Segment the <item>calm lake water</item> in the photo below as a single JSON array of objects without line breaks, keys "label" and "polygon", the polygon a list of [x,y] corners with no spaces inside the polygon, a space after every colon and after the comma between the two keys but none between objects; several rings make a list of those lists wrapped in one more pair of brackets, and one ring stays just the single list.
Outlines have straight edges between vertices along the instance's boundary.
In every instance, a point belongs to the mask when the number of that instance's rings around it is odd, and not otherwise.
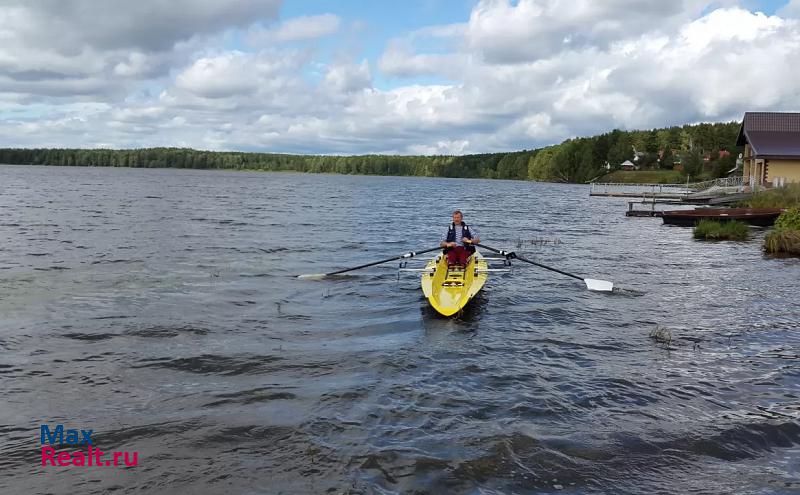
[{"label": "calm lake water", "polygon": [[[0,174],[0,493],[482,493],[784,493],[800,491],[800,261],[764,258],[760,250],[762,231],[745,243],[704,243],[691,240],[691,229],[663,226],[660,219],[625,218],[625,199],[589,198],[587,186],[499,181],[196,171],[2,166]],[[459,319],[441,319],[427,307],[415,275],[398,276],[393,264],[330,280],[297,280],[296,274],[330,271],[436,245],[456,206],[486,242],[588,277],[612,280],[625,290],[609,294],[587,292],[578,281],[517,263],[511,275],[493,275],[481,295]],[[104,451],[139,452],[138,467],[41,466],[39,427],[44,424],[94,430],[92,442]],[[657,324],[670,330],[669,345],[648,337]]]}]

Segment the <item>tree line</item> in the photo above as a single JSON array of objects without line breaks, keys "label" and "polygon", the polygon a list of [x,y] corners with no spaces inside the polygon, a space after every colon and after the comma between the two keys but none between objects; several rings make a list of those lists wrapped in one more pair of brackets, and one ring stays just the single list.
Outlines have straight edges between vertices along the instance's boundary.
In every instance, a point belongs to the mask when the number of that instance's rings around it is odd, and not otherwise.
[{"label": "tree line", "polygon": [[[585,182],[606,173],[608,163],[613,170],[626,160],[635,161],[642,168],[656,168],[671,169],[679,162],[690,175],[699,175],[705,167],[707,174],[720,175],[730,169],[741,149],[735,145],[739,122],[703,124],[640,131],[624,131],[618,130],[592,137],[569,139],[559,144],[539,149],[510,152],[451,156],[358,155],[354,156],[298,155],[273,153],[204,151],[185,148],[107,149],[50,149],[12,148],[0,149],[0,164],[160,168],[219,169],[308,172],[319,173],[508,179],[571,182]],[[727,150],[731,154],[720,156],[719,150]]]}]

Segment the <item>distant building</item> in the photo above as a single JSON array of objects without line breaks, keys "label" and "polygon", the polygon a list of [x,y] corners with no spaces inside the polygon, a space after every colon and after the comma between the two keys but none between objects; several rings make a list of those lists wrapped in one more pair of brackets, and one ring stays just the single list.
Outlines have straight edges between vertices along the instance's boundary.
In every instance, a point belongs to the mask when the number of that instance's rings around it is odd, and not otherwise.
[{"label": "distant building", "polygon": [[787,182],[800,182],[800,113],[760,112],[746,112],[737,139],[737,146],[745,146],[743,160],[743,175],[745,182],[753,186],[764,186],[777,185]]},{"label": "distant building", "polygon": [[[729,151],[722,149],[717,152],[717,154],[718,158],[722,158],[728,156],[730,156],[731,153]],[[711,162],[713,157],[713,153],[706,153],[703,155],[703,159],[704,163],[708,163]]]},{"label": "distant building", "polygon": [[620,169],[623,170],[627,171],[638,170],[639,167],[637,166],[629,160],[625,160],[620,166]]},{"label": "distant building", "polygon": [[[714,153],[705,153],[703,156],[703,165],[704,169],[709,170],[713,169],[714,163]],[[729,151],[721,149],[716,154],[719,159],[732,155]]]}]

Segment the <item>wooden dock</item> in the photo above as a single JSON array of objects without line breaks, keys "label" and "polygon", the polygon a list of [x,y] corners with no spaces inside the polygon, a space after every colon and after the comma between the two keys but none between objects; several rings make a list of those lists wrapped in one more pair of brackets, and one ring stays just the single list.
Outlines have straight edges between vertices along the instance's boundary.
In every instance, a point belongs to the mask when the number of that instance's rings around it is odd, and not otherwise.
[{"label": "wooden dock", "polygon": [[[657,210],[655,205],[683,205],[688,204],[683,201],[677,200],[659,200],[655,198],[653,199],[642,199],[638,201],[628,201],[628,209],[625,214],[627,217],[662,217],[662,210]],[[651,207],[647,209],[634,209],[635,204],[649,205]]]},{"label": "wooden dock", "polygon": [[[656,209],[656,204],[690,205],[709,204],[715,205],[730,204],[749,197],[752,193],[743,193],[743,177],[728,177],[703,182],[682,184],[622,183],[590,183],[590,196],[623,197],[638,199],[629,202],[626,217],[660,217],[663,211]],[[634,209],[635,204],[650,205],[645,209]]]}]

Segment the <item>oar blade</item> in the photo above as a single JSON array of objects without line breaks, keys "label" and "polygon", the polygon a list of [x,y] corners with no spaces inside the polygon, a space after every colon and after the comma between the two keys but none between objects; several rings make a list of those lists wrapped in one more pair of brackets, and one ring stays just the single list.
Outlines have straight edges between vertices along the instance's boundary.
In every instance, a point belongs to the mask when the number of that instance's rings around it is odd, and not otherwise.
[{"label": "oar blade", "polygon": [[610,292],[613,291],[613,282],[588,278],[583,280],[589,290]]},{"label": "oar blade", "polygon": [[302,274],[297,276],[298,279],[308,279],[313,280],[322,279],[326,277],[326,274]]}]

